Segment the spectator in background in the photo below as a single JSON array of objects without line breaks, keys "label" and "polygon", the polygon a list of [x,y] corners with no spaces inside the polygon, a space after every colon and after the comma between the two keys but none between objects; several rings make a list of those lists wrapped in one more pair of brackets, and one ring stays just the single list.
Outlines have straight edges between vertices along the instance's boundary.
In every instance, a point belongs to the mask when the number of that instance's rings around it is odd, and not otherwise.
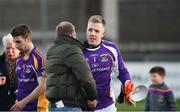
[{"label": "spectator in background", "polygon": [[163,67],[156,66],[154,67],[150,70],[150,74],[152,83],[149,88],[149,91],[146,99],[145,110],[146,111],[176,111],[176,105],[174,97],[172,90],[168,87],[166,85],[164,82],[165,76],[166,75],[165,70]]},{"label": "spectator in background", "polygon": [[118,79],[122,82],[123,87],[123,91],[125,91],[125,94],[121,93],[118,98],[118,102],[122,102],[124,98],[124,94],[127,102],[135,106],[135,102],[132,101],[130,95],[131,93],[134,89],[134,85],[131,81],[130,75],[126,67],[125,66],[124,61],[120,52],[119,48],[115,43],[107,41],[102,39],[105,35],[105,21],[102,16],[96,15],[92,16],[91,16],[88,22],[86,34],[86,38],[87,40],[85,43],[85,48],[83,52],[86,59],[90,66],[91,70],[91,71],[96,82],[97,88],[98,93],[97,106],[96,108],[92,109],[98,112],[102,112],[106,111],[109,112],[113,112],[117,111],[116,107],[115,106],[115,98],[112,86],[112,75],[116,75]]},{"label": "spectator in background", "polygon": [[77,40],[76,37],[75,27],[70,23],[68,22],[61,22],[56,28],[57,33],[57,37],[52,47],[50,47],[47,53],[47,68],[46,68],[48,76],[47,81],[47,88],[46,93],[47,97],[51,104],[52,111],[81,111],[87,108],[87,106],[91,108],[95,108],[97,101],[96,103],[97,94],[95,82],[93,78],[88,65],[85,59],[84,58],[82,51],[83,47],[82,43]]},{"label": "spectator in background", "polygon": [[10,111],[11,106],[14,105],[16,99],[16,95],[15,91],[17,90],[17,78],[15,74],[16,62],[16,60],[19,55],[19,50],[15,48],[15,43],[13,42],[13,38],[11,34],[7,34],[9,35],[4,36],[2,40],[4,49],[4,53],[0,56],[0,111]]},{"label": "spectator in background", "polygon": [[11,110],[14,111],[21,111],[19,110],[28,111],[46,111],[48,107],[48,102],[45,96],[46,80],[46,74],[45,69],[46,57],[42,51],[32,43],[32,34],[30,28],[26,25],[21,24],[14,27],[11,32],[14,41],[17,48],[18,49],[19,49],[21,53],[17,61],[16,66],[16,74],[18,78],[18,85],[17,102],[12,106]]}]

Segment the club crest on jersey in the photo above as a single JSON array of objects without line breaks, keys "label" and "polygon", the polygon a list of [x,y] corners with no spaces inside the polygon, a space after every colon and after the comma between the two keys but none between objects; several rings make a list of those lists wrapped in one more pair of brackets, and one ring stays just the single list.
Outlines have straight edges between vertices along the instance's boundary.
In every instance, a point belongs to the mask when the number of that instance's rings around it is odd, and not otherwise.
[{"label": "club crest on jersey", "polygon": [[31,71],[31,67],[32,66],[28,65],[26,67],[26,73],[30,73]]},{"label": "club crest on jersey", "polygon": [[158,98],[158,102],[164,102],[165,99],[163,95],[159,95]]},{"label": "club crest on jersey", "polygon": [[100,56],[101,58],[102,63],[103,62],[107,62],[108,60],[108,54],[101,54]]}]

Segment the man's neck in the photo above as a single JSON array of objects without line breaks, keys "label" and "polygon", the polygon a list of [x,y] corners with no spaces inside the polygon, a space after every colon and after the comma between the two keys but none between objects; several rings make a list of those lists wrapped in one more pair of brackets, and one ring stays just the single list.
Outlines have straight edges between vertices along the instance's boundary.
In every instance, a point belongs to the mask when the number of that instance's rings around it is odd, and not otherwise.
[{"label": "man's neck", "polygon": [[85,42],[85,46],[88,48],[92,49],[97,48],[99,47],[101,43],[100,43],[96,45],[91,45],[87,42]]},{"label": "man's neck", "polygon": [[28,48],[26,52],[24,52],[24,57],[23,58],[24,60],[28,60],[29,58],[29,56],[34,47],[33,43],[29,43],[28,46]]},{"label": "man's neck", "polygon": [[29,43],[28,45],[28,49],[27,50],[24,54],[25,55],[29,55],[33,49],[34,48],[34,44],[33,43]]},{"label": "man's neck", "polygon": [[11,63],[9,64],[14,64],[16,62],[17,58],[13,59],[8,59],[6,56],[6,62]]}]

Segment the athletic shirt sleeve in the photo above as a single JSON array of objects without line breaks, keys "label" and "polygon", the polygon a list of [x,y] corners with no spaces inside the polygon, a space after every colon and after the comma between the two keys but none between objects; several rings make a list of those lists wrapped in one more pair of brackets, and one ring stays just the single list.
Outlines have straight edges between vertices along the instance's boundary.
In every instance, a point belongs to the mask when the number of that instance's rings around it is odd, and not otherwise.
[{"label": "athletic shirt sleeve", "polygon": [[46,68],[46,56],[43,52],[42,54],[42,51],[37,48],[36,50],[35,48],[35,54],[33,56],[34,65],[37,72],[37,76],[39,77],[44,76],[42,77],[46,77],[45,66]]},{"label": "athletic shirt sleeve", "polygon": [[111,49],[112,52],[114,56],[113,59],[114,57],[114,61],[112,70],[114,73],[122,83],[123,84],[125,84],[126,80],[131,80],[130,75],[125,65],[123,58],[121,54],[118,46],[116,46],[118,45],[112,42],[103,41],[103,45],[104,44],[108,46],[110,46],[115,49]]},{"label": "athletic shirt sleeve", "polygon": [[117,59],[118,63],[118,66],[117,64],[119,72],[119,73],[118,77],[124,85],[126,80],[131,80],[130,75],[126,67],[122,56],[118,47],[116,45],[117,54],[118,52],[118,58],[117,56],[118,60]]}]

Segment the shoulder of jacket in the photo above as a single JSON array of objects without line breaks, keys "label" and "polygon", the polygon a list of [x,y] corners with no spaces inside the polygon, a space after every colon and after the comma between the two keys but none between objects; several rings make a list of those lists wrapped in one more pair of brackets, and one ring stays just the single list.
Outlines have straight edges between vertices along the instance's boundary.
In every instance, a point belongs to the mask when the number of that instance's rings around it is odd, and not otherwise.
[{"label": "shoulder of jacket", "polygon": [[170,90],[170,88],[165,84],[163,84],[161,88],[165,90]]},{"label": "shoulder of jacket", "polygon": [[66,50],[73,51],[71,52],[76,51],[77,52],[78,51],[82,51],[80,47],[75,45],[67,45],[66,48]]},{"label": "shoulder of jacket", "polygon": [[156,87],[152,85],[150,85],[149,90],[152,91],[158,91],[164,93],[168,93],[173,91],[168,87],[165,85],[160,86],[162,87]]},{"label": "shoulder of jacket", "polygon": [[1,62],[5,60],[5,54],[4,53],[0,55],[0,60]]},{"label": "shoulder of jacket", "polygon": [[0,57],[0,61],[1,61],[3,56],[1,54]]}]

